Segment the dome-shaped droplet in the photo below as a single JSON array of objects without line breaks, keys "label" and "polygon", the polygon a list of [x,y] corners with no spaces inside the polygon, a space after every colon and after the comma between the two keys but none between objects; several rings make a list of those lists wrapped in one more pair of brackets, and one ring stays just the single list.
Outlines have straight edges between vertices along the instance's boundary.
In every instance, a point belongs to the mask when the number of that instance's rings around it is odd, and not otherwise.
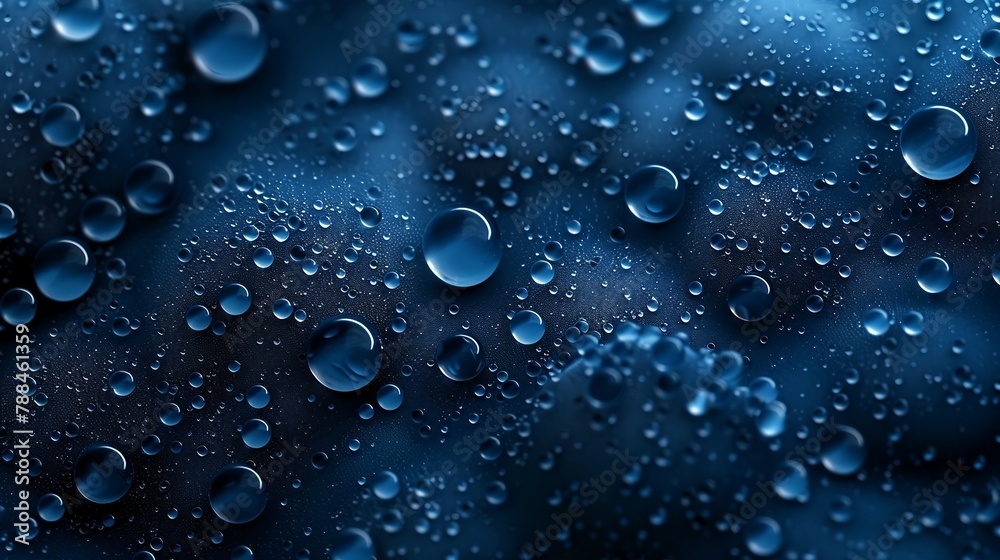
[{"label": "dome-shaped droplet", "polygon": [[249,290],[243,285],[239,283],[231,283],[226,285],[219,291],[218,300],[221,308],[228,314],[234,316],[242,315],[248,311],[252,304],[252,296]]},{"label": "dome-shaped droplet", "polygon": [[50,522],[55,522],[62,518],[66,509],[63,501],[61,497],[55,494],[50,493],[42,496],[39,500],[37,506],[38,515],[45,521]]},{"label": "dome-shaped droplet", "polygon": [[372,560],[375,556],[375,548],[372,540],[368,533],[360,529],[354,528],[349,528],[341,531],[333,537],[330,547],[331,560]]},{"label": "dome-shaped droplet", "polygon": [[747,322],[759,321],[764,318],[771,312],[773,305],[773,298],[770,287],[766,280],[756,275],[745,274],[736,278],[730,286],[727,299],[730,310],[738,318]]},{"label": "dome-shaped droplet", "polygon": [[520,310],[513,315],[510,324],[510,329],[513,336],[517,342],[526,345],[531,345],[537,343],[543,336],[545,332],[545,324],[541,317],[535,312],[530,310]]},{"label": "dome-shaped droplet", "polygon": [[634,215],[645,222],[652,223],[660,223],[670,220],[680,212],[685,199],[685,190],[674,173],[665,167],[657,165],[648,165],[639,168],[632,173],[624,188],[626,204]]},{"label": "dome-shaped droplet", "polygon": [[867,311],[863,318],[863,326],[868,333],[874,336],[881,336],[888,332],[891,323],[887,312],[879,308],[874,308]]},{"label": "dome-shaped droplet", "polygon": [[96,504],[107,504],[117,501],[127,493],[131,486],[133,479],[131,466],[120,451],[108,445],[92,445],[84,450],[77,459],[74,469],[74,480],[77,489],[84,498]]},{"label": "dome-shaped droplet", "polygon": [[644,27],[657,27],[666,23],[670,20],[673,12],[673,0],[625,0],[629,6],[633,16],[637,23]]},{"label": "dome-shaped droplet", "polygon": [[28,290],[21,288],[12,288],[5,293],[0,301],[0,317],[10,325],[27,324],[34,318],[37,308],[37,303],[34,295]]},{"label": "dome-shaped droplet", "polygon": [[223,469],[212,481],[209,491],[209,502],[214,512],[223,520],[229,523],[238,524],[246,523],[255,519],[263,512],[268,500],[263,480],[253,469],[240,465],[235,465]]},{"label": "dome-shaped droplet", "polygon": [[970,119],[960,110],[945,106],[925,106],[912,114],[903,125],[900,135],[900,145],[903,156],[908,165],[918,174],[931,180],[945,180],[953,178],[965,171],[974,159],[978,143],[976,132]]},{"label": "dome-shaped droplet", "polygon": [[351,81],[353,89],[359,96],[367,98],[373,98],[382,95],[387,89],[389,84],[388,69],[383,61],[374,57],[365,57],[357,62],[352,69],[351,76]]},{"label": "dome-shaped droplet", "polygon": [[587,38],[584,58],[587,66],[594,74],[607,75],[617,72],[623,67],[627,59],[626,46],[622,37],[616,32],[610,29],[604,28],[593,33]]},{"label": "dome-shaped droplet", "polygon": [[268,42],[267,35],[256,14],[250,9],[236,2],[224,2],[203,13],[193,28],[190,40],[190,53],[195,66],[202,75],[215,82],[230,83],[245,80],[255,73],[262,64],[267,53]]},{"label": "dome-shaped droplet", "polygon": [[450,379],[457,381],[466,381],[475,378],[484,369],[484,362],[479,343],[470,336],[463,334],[456,334],[446,338],[439,343],[436,355],[436,362],[441,372]]},{"label": "dome-shaped droplet", "polygon": [[116,396],[123,397],[130,395],[134,391],[136,384],[131,373],[123,370],[119,370],[114,372],[109,376],[108,381],[109,385]]},{"label": "dome-shaped droplet", "polygon": [[96,35],[102,27],[104,17],[103,0],[59,0],[58,6],[54,7],[52,14],[52,24],[57,33],[62,37],[71,41],[85,41]]},{"label": "dome-shaped droplet", "polygon": [[314,330],[307,344],[307,362],[312,373],[321,384],[335,391],[346,392],[358,390],[369,384],[379,371],[383,355],[381,342],[375,330],[361,317],[343,314],[323,321]]},{"label": "dome-shaped droplet", "polygon": [[56,147],[69,147],[82,137],[84,130],[84,124],[79,110],[71,104],[62,102],[56,102],[45,108],[40,117],[39,124],[40,131],[47,142]]},{"label": "dome-shaped droplet", "polygon": [[51,241],[42,246],[36,255],[33,268],[36,284],[43,295],[55,301],[64,302],[75,300],[85,294],[91,286],[96,275],[96,265],[88,249],[80,242],[72,238],[60,238]]},{"label": "dome-shaped droplet", "polygon": [[767,517],[758,517],[750,521],[744,529],[744,538],[748,549],[756,556],[765,557],[774,555],[781,547],[783,543],[783,536],[781,527],[774,519]]},{"label": "dome-shaped droplet", "polygon": [[243,424],[241,428],[240,434],[244,444],[253,449],[258,449],[267,445],[271,438],[271,428],[264,420],[258,419],[251,419]]},{"label": "dome-shaped droplet", "polygon": [[165,212],[172,207],[178,196],[178,191],[173,172],[165,163],[155,160],[146,160],[139,163],[132,168],[125,180],[124,191],[130,207],[143,214],[156,215]]},{"label": "dome-shaped droplet", "polygon": [[16,232],[17,221],[17,216],[12,207],[11,208],[8,204],[0,203],[0,239],[4,239],[10,237]]},{"label": "dome-shaped droplet", "polygon": [[905,242],[901,236],[895,233],[891,233],[884,236],[881,241],[881,245],[884,253],[888,256],[893,257],[898,256],[905,250]]},{"label": "dome-shaped droplet", "polygon": [[925,292],[933,294],[943,292],[949,288],[953,280],[953,273],[949,264],[941,257],[934,255],[926,257],[919,262],[916,267],[915,273],[918,284]]},{"label": "dome-shaped droplet", "polygon": [[92,241],[102,243],[114,240],[123,230],[125,226],[126,214],[124,206],[113,198],[106,196],[96,196],[87,201],[82,208],[80,217],[81,229],[85,236]]},{"label": "dome-shaped droplet", "polygon": [[981,36],[980,41],[980,45],[985,54],[993,58],[997,58],[1000,57],[1000,29],[993,28],[985,31]]},{"label": "dome-shaped droplet", "polygon": [[859,432],[849,426],[836,426],[836,432],[830,440],[823,444],[820,454],[822,464],[831,473],[841,475],[849,475],[855,473],[862,467],[867,455],[867,451],[864,439]]},{"label": "dome-shaped droplet", "polygon": [[458,287],[469,287],[482,283],[492,275],[499,265],[502,254],[502,247],[497,228],[492,219],[475,209],[461,207],[443,211],[438,214],[428,223],[423,236],[423,249],[425,261],[435,276],[448,284]]}]

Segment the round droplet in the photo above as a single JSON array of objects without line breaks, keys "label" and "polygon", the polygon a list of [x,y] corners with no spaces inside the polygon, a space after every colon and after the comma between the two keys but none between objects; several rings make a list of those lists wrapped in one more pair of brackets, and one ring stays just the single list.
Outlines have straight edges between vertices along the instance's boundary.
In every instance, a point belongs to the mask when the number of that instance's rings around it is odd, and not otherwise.
[{"label": "round droplet", "polygon": [[52,300],[62,302],[72,301],[84,295],[90,288],[96,275],[96,265],[87,248],[79,241],[67,237],[50,241],[41,247],[35,257],[33,268],[35,281],[42,294]]},{"label": "round droplet", "polygon": [[900,321],[900,324],[906,334],[912,336],[916,336],[922,333],[924,328],[924,317],[919,311],[911,311],[906,313]]},{"label": "round droplet", "polygon": [[895,233],[891,233],[884,236],[881,241],[881,245],[884,253],[888,256],[893,257],[900,255],[905,250],[905,242],[901,236]]},{"label": "round droplet", "polygon": [[216,5],[213,9],[207,10],[202,14],[193,28],[190,40],[190,54],[195,66],[202,75],[215,82],[230,83],[242,81],[254,74],[262,64],[266,56],[268,43],[267,35],[254,12],[237,2],[224,2]]},{"label": "round droplet", "polygon": [[28,290],[21,288],[12,288],[5,293],[0,301],[0,316],[6,322],[11,325],[26,324],[32,321],[35,316],[37,308],[37,303],[34,295]]},{"label": "round droplet", "polygon": [[74,480],[77,489],[84,498],[96,504],[107,504],[115,502],[124,496],[130,488],[133,480],[131,465],[127,463],[123,454],[112,446],[98,444],[86,448],[77,459],[74,470]]},{"label": "round droplet", "polygon": [[903,125],[900,135],[900,146],[904,159],[913,171],[926,178],[933,180],[945,180],[953,178],[965,171],[974,159],[978,143],[976,132],[971,122],[964,113],[957,109],[945,106],[925,106],[912,114]]},{"label": "round droplet", "polygon": [[873,308],[866,312],[863,319],[863,326],[868,333],[874,336],[881,336],[887,333],[890,327],[890,320],[887,312],[878,308]]},{"label": "round droplet", "polygon": [[428,223],[423,236],[423,249],[425,261],[435,276],[450,285],[458,287],[468,287],[477,285],[488,279],[498,267],[502,254],[502,247],[497,228],[491,219],[479,211],[469,208],[460,207],[444,211],[438,214]]},{"label": "round droplet", "polygon": [[372,540],[368,533],[360,529],[354,528],[349,528],[341,531],[333,538],[330,546],[331,560],[372,560],[375,556],[375,548]]},{"label": "round droplet", "polygon": [[16,231],[17,221],[17,217],[12,207],[6,204],[0,203],[0,239],[4,239],[13,235]]},{"label": "round droplet", "polygon": [[123,230],[125,226],[126,214],[124,206],[113,198],[106,196],[96,196],[85,203],[82,208],[80,217],[81,229],[85,236],[92,241],[99,243],[109,242],[116,238]]},{"label": "round droplet", "polygon": [[65,506],[61,497],[55,494],[50,493],[42,496],[39,500],[37,506],[38,515],[45,521],[50,522],[55,522],[62,518],[65,512]]},{"label": "round droplet", "polygon": [[130,395],[136,387],[136,384],[132,375],[129,371],[120,370],[112,373],[108,379],[109,385],[116,396],[123,397]]},{"label": "round droplet", "polygon": [[765,557],[773,555],[780,549],[783,543],[783,534],[780,526],[774,519],[767,517],[759,517],[750,521],[744,529],[744,537],[748,550],[756,556]]},{"label": "round droplet", "polygon": [[531,345],[536,343],[544,336],[545,330],[545,324],[543,320],[536,312],[529,310],[520,310],[513,315],[510,324],[510,329],[513,336],[520,344],[527,345]]},{"label": "round droplet", "polygon": [[400,388],[393,384],[387,384],[379,388],[377,395],[377,401],[381,408],[387,411],[397,410],[403,402],[403,394]]},{"label": "round droplet", "polygon": [[595,74],[602,75],[608,75],[618,72],[625,64],[627,57],[625,42],[618,33],[610,29],[604,28],[593,33],[587,39],[584,59],[588,68]]},{"label": "round droplet", "polygon": [[378,372],[383,357],[382,346],[378,336],[374,329],[361,317],[343,314],[323,321],[314,330],[307,344],[307,361],[312,374],[321,384],[335,391],[348,392],[360,389],[369,384]]},{"label": "round droplet", "polygon": [[209,502],[213,510],[219,518],[229,523],[240,524],[249,522],[255,519],[263,512],[268,500],[263,480],[256,472],[248,467],[240,465],[224,468],[212,481],[209,491]]},{"label": "round droplet", "polygon": [[375,476],[372,482],[372,486],[373,492],[377,498],[384,500],[390,500],[396,497],[400,490],[400,481],[397,475],[390,471],[382,471]]},{"label": "round droplet", "polygon": [[548,261],[540,260],[533,264],[530,269],[530,274],[533,281],[540,285],[544,285],[550,282],[554,277],[554,268]]},{"label": "round droplet", "polygon": [[997,58],[1000,57],[1000,29],[997,29],[989,29],[981,35],[980,45],[985,54],[993,58]]},{"label": "round droplet", "polygon": [[916,267],[915,273],[918,284],[925,292],[933,294],[940,293],[948,289],[953,281],[953,274],[949,264],[942,258],[935,255],[931,255],[926,257],[919,262]]},{"label": "round droplet", "polygon": [[736,278],[730,286],[728,294],[728,304],[731,311],[740,320],[748,322],[758,321],[764,318],[771,312],[773,305],[773,298],[770,287],[766,280],[756,275],[745,274]]},{"label": "round droplet", "polygon": [[95,36],[102,27],[104,16],[103,4],[102,0],[59,0],[59,5],[53,10],[52,19],[52,25],[60,36],[71,41],[85,41]]},{"label": "round droplet", "polygon": [[239,283],[231,283],[226,285],[219,291],[218,300],[221,307],[227,314],[234,316],[242,315],[248,311],[252,304],[252,297],[248,289],[243,285]]},{"label": "round droplet", "polygon": [[48,143],[57,147],[69,147],[82,137],[84,130],[84,124],[79,110],[73,105],[62,102],[57,102],[48,106],[40,116],[39,127],[43,136]]},{"label": "round droplet", "polygon": [[658,27],[668,22],[672,16],[673,10],[673,0],[627,0],[626,2],[629,6],[634,18],[639,25],[646,27]]},{"label": "round droplet", "polygon": [[698,98],[693,98],[688,101],[685,107],[685,115],[690,121],[695,122],[702,120],[707,114],[706,106],[702,100]]},{"label": "round droplet", "polygon": [[679,213],[683,205],[685,197],[685,191],[675,174],[670,170],[664,167],[656,165],[646,165],[633,172],[626,184],[624,189],[626,202],[629,208],[634,215],[645,222],[652,223],[661,223],[670,220]]},{"label": "round droplet", "polygon": [[470,336],[463,334],[456,334],[442,340],[439,344],[436,355],[436,362],[441,372],[447,377],[455,381],[468,381],[478,376],[485,366],[479,343]]},{"label": "round droplet", "polygon": [[155,160],[145,160],[133,167],[126,178],[124,189],[127,201],[133,209],[143,214],[156,215],[165,212],[172,207],[178,196],[178,190],[172,170],[165,163]]},{"label": "round droplet", "polygon": [[373,98],[383,95],[389,86],[388,70],[385,64],[381,59],[374,57],[366,57],[359,60],[354,66],[351,73],[351,81],[353,89],[360,97]]},{"label": "round droplet", "polygon": [[850,475],[856,472],[862,467],[867,455],[867,451],[864,439],[860,433],[848,426],[836,426],[836,432],[830,440],[824,444],[820,453],[822,465],[831,473],[841,475]]},{"label": "round droplet", "polygon": [[201,305],[196,305],[189,308],[186,314],[186,321],[189,327],[190,328],[195,331],[202,331],[208,328],[211,323],[211,313],[207,308]]},{"label": "round droplet", "polygon": [[252,419],[243,424],[240,432],[243,442],[249,447],[253,449],[258,449],[267,445],[271,438],[271,431],[270,427],[264,420],[258,419]]},{"label": "round droplet", "polygon": [[260,409],[266,407],[270,401],[270,394],[264,386],[258,385],[254,385],[247,390],[246,395],[247,404],[256,409]]}]

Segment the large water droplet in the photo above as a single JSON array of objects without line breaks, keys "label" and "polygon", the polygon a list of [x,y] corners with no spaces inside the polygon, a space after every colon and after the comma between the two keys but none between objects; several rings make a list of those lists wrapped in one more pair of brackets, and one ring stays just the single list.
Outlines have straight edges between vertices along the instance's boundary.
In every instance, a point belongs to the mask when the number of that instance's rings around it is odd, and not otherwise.
[{"label": "large water droplet", "polygon": [[5,293],[0,301],[0,317],[10,325],[27,324],[34,318],[37,308],[37,303],[34,295],[28,290],[21,288],[12,288]]},{"label": "large water droplet", "polygon": [[132,168],[125,180],[124,189],[127,201],[133,209],[143,214],[152,215],[160,214],[172,207],[178,196],[178,191],[172,170],[165,163],[155,160],[146,160],[139,163]]},{"label": "large water droplet", "polygon": [[860,433],[848,426],[836,426],[837,431],[829,441],[823,445],[821,452],[821,461],[824,467],[833,474],[848,475],[855,473],[862,467],[867,455],[867,451],[864,439]]},{"label": "large water droplet", "polygon": [[949,288],[953,280],[953,274],[949,264],[942,258],[936,255],[932,255],[924,258],[917,264],[915,273],[918,284],[925,292],[933,294],[943,292]]},{"label": "large water droplet", "polygon": [[484,362],[479,343],[470,336],[463,334],[456,334],[442,340],[439,344],[436,355],[436,362],[441,372],[447,377],[456,381],[466,381],[477,377],[484,367]]},{"label": "large water droplet", "polygon": [[759,321],[764,318],[771,312],[773,304],[773,298],[770,287],[766,280],[756,275],[745,274],[736,278],[730,286],[728,294],[728,304],[731,311],[737,318],[747,322]]},{"label": "large water droplet", "polygon": [[88,500],[97,504],[107,504],[117,501],[127,493],[131,486],[133,479],[131,466],[120,451],[111,446],[98,444],[86,448],[77,459],[74,470],[74,479],[77,490]]},{"label": "large water droplet", "polygon": [[57,147],[66,147],[73,144],[83,136],[84,126],[81,114],[75,106],[62,102],[56,102],[48,106],[40,116],[39,127],[43,136],[48,143]]},{"label": "large water droplet", "polygon": [[254,12],[239,3],[233,2],[219,4],[202,14],[193,28],[190,41],[190,53],[195,66],[202,75],[215,82],[228,83],[243,81],[255,73],[264,61],[267,51],[267,35]]},{"label": "large water droplet", "polygon": [[545,324],[541,317],[535,312],[530,310],[520,310],[513,315],[510,324],[510,329],[513,336],[518,342],[524,345],[531,345],[537,343],[543,336],[545,332]]},{"label": "large water droplet", "polygon": [[670,220],[680,212],[685,199],[685,190],[674,173],[665,167],[657,165],[648,165],[639,168],[632,173],[625,186],[625,199],[631,212],[637,217],[645,222],[652,223],[661,223]]},{"label": "large water droplet", "polygon": [[87,201],[82,208],[80,217],[81,229],[85,236],[92,241],[102,243],[115,239],[125,228],[126,213],[123,205],[113,198],[106,196],[97,196]]},{"label": "large water droplet", "polygon": [[242,425],[240,433],[243,442],[249,447],[253,449],[258,449],[267,445],[271,438],[271,428],[264,420],[258,419],[251,419]]},{"label": "large water droplet", "polygon": [[307,363],[314,377],[323,385],[333,390],[343,392],[355,391],[368,385],[378,372],[383,356],[381,343],[376,332],[363,318],[351,315],[343,314],[323,321],[315,328],[307,344]]},{"label": "large water droplet", "polygon": [[229,523],[238,524],[246,523],[255,519],[263,512],[268,500],[263,480],[254,470],[242,465],[235,465],[223,469],[212,481],[209,491],[209,502],[214,512],[223,520]]},{"label": "large water droplet", "polygon": [[587,38],[585,56],[585,61],[589,69],[594,73],[600,75],[608,75],[619,71],[624,65],[627,57],[625,43],[621,36],[616,32],[610,29],[604,28],[593,33]]},{"label": "large water droplet", "polygon": [[626,0],[637,23],[644,27],[657,27],[666,23],[670,20],[673,12],[673,0]]},{"label": "large water droplet", "polygon": [[863,319],[863,326],[868,333],[874,336],[881,336],[888,332],[890,325],[890,320],[888,314],[884,310],[877,308],[873,308],[866,312]]},{"label": "large water droplet", "polygon": [[79,241],[68,237],[53,240],[42,246],[36,255],[33,270],[36,283],[41,293],[50,299],[62,302],[71,301],[84,295],[90,288],[96,275],[96,265],[87,248]]},{"label": "large water droplet", "polygon": [[354,528],[349,528],[339,532],[332,540],[330,547],[331,560],[372,560],[375,556],[375,548],[372,540],[368,533],[360,529]]},{"label": "large water droplet", "polygon": [[502,247],[498,230],[492,220],[479,211],[469,208],[460,207],[444,211],[436,215],[427,225],[423,238],[423,249],[425,261],[435,276],[454,287],[470,287],[481,283],[488,279],[498,267],[502,254]]},{"label": "large water droplet", "polygon": [[102,27],[104,16],[103,4],[102,0],[60,0],[58,6],[53,10],[52,19],[52,24],[57,33],[64,38],[71,41],[85,41],[96,35]]},{"label": "large water droplet", "polygon": [[252,297],[248,289],[244,285],[237,283],[231,283],[224,286],[219,292],[218,298],[220,306],[227,314],[234,316],[242,315],[248,311],[252,304]]},{"label": "large water droplet", "polygon": [[912,114],[903,125],[900,135],[900,145],[903,156],[908,165],[918,174],[931,180],[946,180],[955,177],[964,171],[973,161],[978,143],[976,132],[971,122],[964,113],[957,109],[945,106],[925,106]]},{"label": "large water droplet", "polygon": [[780,549],[783,543],[783,534],[780,526],[775,520],[768,517],[759,517],[750,521],[744,529],[744,536],[747,547],[753,555],[764,557],[773,555]]},{"label": "large water droplet", "polygon": [[351,80],[354,91],[361,97],[372,98],[382,95],[387,89],[389,84],[388,69],[383,61],[374,57],[365,57],[357,62],[352,69]]}]

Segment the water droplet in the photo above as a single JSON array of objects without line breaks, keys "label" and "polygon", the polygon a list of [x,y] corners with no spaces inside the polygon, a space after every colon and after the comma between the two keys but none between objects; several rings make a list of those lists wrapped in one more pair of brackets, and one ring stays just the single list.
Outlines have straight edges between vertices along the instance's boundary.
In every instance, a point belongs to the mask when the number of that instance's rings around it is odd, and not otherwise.
[{"label": "water droplet", "polygon": [[423,238],[423,249],[425,261],[435,276],[450,285],[458,287],[468,287],[477,285],[488,279],[498,267],[502,254],[502,247],[497,228],[493,221],[479,211],[469,208],[460,207],[444,211],[436,215],[427,225]]},{"label": "water droplet", "polygon": [[661,223],[670,220],[679,213],[683,205],[685,197],[685,190],[674,173],[667,168],[657,165],[648,165],[639,168],[632,173],[625,186],[625,197],[628,207],[634,215],[645,222],[652,223]]},{"label": "water droplet", "polygon": [[33,270],[36,283],[41,293],[50,299],[61,302],[71,301],[84,295],[90,288],[96,275],[96,265],[87,248],[79,241],[67,237],[50,241],[41,247],[35,257]]},{"label": "water droplet", "polygon": [[396,497],[400,490],[400,481],[397,475],[390,471],[382,471],[376,475],[372,481],[372,486],[373,492],[377,498],[384,500],[390,500]]},{"label": "water droplet", "polygon": [[249,448],[256,449],[262,448],[268,444],[271,438],[271,431],[270,427],[264,420],[254,418],[244,423],[241,428],[240,433],[242,440]]},{"label": "water droplet", "polygon": [[695,122],[702,120],[707,115],[707,110],[704,102],[698,98],[693,98],[688,101],[685,107],[685,115],[690,121]]},{"label": "water droplet", "polygon": [[881,309],[877,308],[873,308],[866,312],[863,319],[863,326],[868,333],[874,336],[882,336],[890,329],[890,322],[888,313]]},{"label": "water droplet", "polygon": [[918,284],[925,292],[933,294],[943,292],[949,288],[953,279],[953,274],[949,264],[942,258],[935,255],[925,257],[916,265],[916,277]]},{"label": "water droplet", "polygon": [[375,556],[375,548],[372,540],[368,533],[360,529],[354,528],[349,528],[341,531],[333,538],[330,546],[331,560],[372,560]]},{"label": "water droplet", "polygon": [[366,57],[359,60],[354,66],[351,73],[351,80],[354,91],[360,96],[366,98],[375,98],[385,93],[389,84],[388,69],[383,61],[375,57]]},{"label": "water droplet", "polygon": [[26,324],[32,321],[35,316],[37,308],[37,303],[34,295],[28,290],[21,288],[12,288],[5,293],[0,301],[0,316],[6,322],[11,325]]},{"label": "water droplet", "polygon": [[836,426],[837,431],[828,442],[824,444],[820,453],[823,466],[831,473],[841,475],[849,475],[855,473],[862,467],[867,455],[867,451],[864,439],[859,432],[849,426]]},{"label": "water droplet", "polygon": [[638,24],[644,27],[658,27],[668,22],[672,16],[673,10],[673,0],[626,0],[635,19]]},{"label": "water droplet", "polygon": [[592,33],[587,39],[585,57],[585,61],[589,69],[594,73],[600,75],[608,75],[617,72],[624,66],[627,56],[625,42],[618,33],[610,29],[605,28]]},{"label": "water droplet", "polygon": [[903,156],[908,165],[918,174],[931,180],[945,180],[953,178],[965,171],[974,159],[978,143],[975,129],[965,114],[957,109],[945,106],[925,106],[912,114],[904,124],[900,134],[900,145]]},{"label": "water droplet", "polygon": [[4,239],[10,237],[16,232],[17,220],[16,212],[7,204],[0,203],[0,239]]},{"label": "water droplet", "polygon": [[84,130],[84,124],[79,110],[73,105],[62,102],[56,102],[48,106],[40,116],[39,127],[43,136],[48,143],[57,147],[69,147],[82,137]]},{"label": "water droplet", "polygon": [[368,385],[377,374],[383,357],[381,342],[377,334],[363,318],[351,315],[343,314],[325,320],[315,328],[307,344],[307,362],[312,373],[319,382],[331,390],[342,392],[355,391]]},{"label": "water droplet", "polygon": [[213,511],[223,520],[229,523],[238,524],[246,523],[255,519],[263,512],[268,500],[263,480],[253,469],[240,465],[228,466],[217,474],[210,486],[208,497]]},{"label": "water droplet", "polygon": [[113,372],[109,377],[108,380],[109,385],[116,396],[123,397],[130,395],[134,391],[136,384],[131,373],[123,370]]},{"label": "water droplet", "polygon": [[74,469],[74,480],[77,489],[84,498],[96,504],[107,504],[115,502],[124,496],[130,489],[133,479],[132,469],[122,453],[113,447],[107,445],[97,444],[86,448],[77,459]]},{"label": "water droplet", "polygon": [[59,6],[54,9],[52,15],[52,25],[59,35],[70,41],[85,41],[95,36],[101,29],[104,17],[103,0],[60,0]]},{"label": "water droplet", "polygon": [[397,410],[402,405],[403,399],[403,394],[401,389],[397,386],[393,384],[387,384],[379,388],[376,399],[380,407],[387,411]]},{"label": "water droplet", "polygon": [[192,60],[200,73],[210,80],[221,83],[232,83],[244,80],[254,74],[262,64],[267,53],[268,42],[267,35],[254,12],[250,9],[236,2],[227,2],[218,4],[201,15],[192,30],[189,47]]},{"label": "water droplet", "polygon": [[132,208],[142,214],[153,215],[161,214],[172,207],[178,196],[178,190],[172,170],[165,163],[155,160],[145,160],[134,166],[130,171],[126,179],[124,188],[127,201]]},{"label": "water droplet", "polygon": [[545,330],[545,324],[541,317],[535,312],[530,310],[520,310],[513,315],[510,324],[510,329],[513,336],[518,342],[524,345],[531,345],[536,343],[544,336]]},{"label": "water droplet", "polygon": [[126,214],[123,205],[113,198],[106,196],[96,196],[87,201],[82,208],[80,217],[81,229],[85,236],[92,241],[102,243],[115,239],[123,230],[125,226]]},{"label": "water droplet", "polygon": [[456,381],[468,381],[478,376],[485,366],[479,343],[470,336],[463,334],[456,334],[442,340],[437,348],[436,361],[441,372],[447,377]]},{"label": "water droplet", "polygon": [[231,283],[226,285],[219,291],[218,300],[221,307],[227,314],[234,316],[242,315],[248,311],[252,304],[252,297],[249,291],[244,285],[237,283]]},{"label": "water droplet", "polygon": [[748,550],[755,555],[763,557],[770,556],[776,553],[781,547],[783,543],[783,534],[780,526],[774,519],[767,517],[759,517],[750,521],[744,529],[744,537]]},{"label": "water droplet", "polygon": [[50,522],[55,522],[62,518],[66,509],[62,498],[55,494],[50,493],[42,496],[39,500],[37,506],[38,515],[45,521]]},{"label": "water droplet", "polygon": [[881,245],[884,253],[888,256],[893,257],[899,256],[905,250],[905,243],[903,239],[899,234],[891,233],[884,236],[881,241]]},{"label": "water droplet", "polygon": [[764,318],[771,312],[773,304],[773,298],[770,287],[766,280],[756,275],[745,274],[736,278],[730,286],[728,294],[728,304],[732,313],[741,320],[748,322],[758,321]]}]

